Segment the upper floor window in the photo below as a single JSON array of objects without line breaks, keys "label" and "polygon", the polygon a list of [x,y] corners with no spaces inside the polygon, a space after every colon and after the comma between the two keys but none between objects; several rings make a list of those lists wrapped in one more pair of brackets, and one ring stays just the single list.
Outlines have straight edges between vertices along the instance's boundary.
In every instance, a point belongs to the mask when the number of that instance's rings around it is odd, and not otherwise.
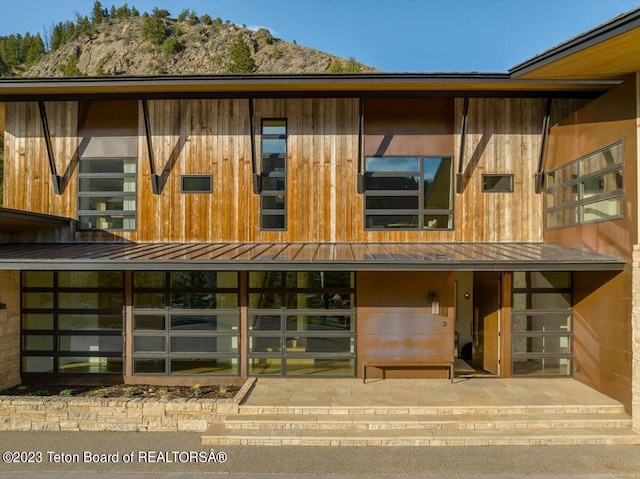
[{"label": "upper floor window", "polygon": [[546,215],[548,228],[556,228],[623,217],[624,192],[623,187],[624,153],[622,141],[607,147],[551,171],[547,176],[547,185],[546,194],[547,204]]},{"label": "upper floor window", "polygon": [[365,228],[369,230],[394,228],[399,229],[453,229],[453,219],[452,159],[448,157],[415,156],[407,157],[397,157],[366,157],[365,162],[366,171],[365,180]]},{"label": "upper floor window", "polygon": [[262,183],[261,200],[261,230],[286,230],[286,168],[287,146],[287,124],[285,119],[264,119],[262,123],[261,148],[261,179]]},{"label": "upper floor window", "polygon": [[79,229],[86,230],[100,229],[105,230],[134,230],[136,226],[136,158],[79,158],[78,213]]}]

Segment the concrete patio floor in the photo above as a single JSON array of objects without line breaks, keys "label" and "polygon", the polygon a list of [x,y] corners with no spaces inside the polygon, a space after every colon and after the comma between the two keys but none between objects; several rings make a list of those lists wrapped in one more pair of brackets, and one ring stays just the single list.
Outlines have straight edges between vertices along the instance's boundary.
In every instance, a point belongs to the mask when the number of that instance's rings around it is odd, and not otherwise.
[{"label": "concrete patio floor", "polygon": [[359,379],[338,379],[302,378],[298,379],[260,378],[243,402],[243,406],[262,407],[316,407],[320,408],[413,407],[456,407],[467,408],[480,407],[575,406],[613,406],[621,403],[572,379],[560,378],[524,378],[512,379],[490,378],[456,378],[453,384],[445,379],[371,379],[365,384]]}]

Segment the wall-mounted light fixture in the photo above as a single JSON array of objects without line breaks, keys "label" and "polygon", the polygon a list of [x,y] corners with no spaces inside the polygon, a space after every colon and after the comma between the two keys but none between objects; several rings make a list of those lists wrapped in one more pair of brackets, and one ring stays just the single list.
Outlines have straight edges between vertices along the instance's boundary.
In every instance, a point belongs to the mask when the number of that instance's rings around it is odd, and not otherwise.
[{"label": "wall-mounted light fixture", "polygon": [[440,311],[438,294],[435,292],[429,292],[427,296],[428,300],[431,304],[431,313],[434,315],[438,315]]}]

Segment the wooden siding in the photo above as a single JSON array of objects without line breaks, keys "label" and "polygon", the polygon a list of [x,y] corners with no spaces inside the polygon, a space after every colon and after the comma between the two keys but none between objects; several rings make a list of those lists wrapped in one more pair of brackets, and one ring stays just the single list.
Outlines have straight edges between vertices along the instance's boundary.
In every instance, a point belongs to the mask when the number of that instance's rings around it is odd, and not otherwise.
[{"label": "wooden siding", "polygon": [[78,141],[77,126],[78,102],[45,102],[54,157],[58,174],[62,177],[62,195],[56,195],[53,190],[46,147],[37,102],[26,103],[6,103],[6,117],[3,207],[75,218],[76,202],[76,174]]},{"label": "wooden siding", "polygon": [[[364,231],[364,197],[356,191],[358,164],[358,99],[256,99],[254,104],[256,151],[259,164],[261,119],[286,117],[288,130],[287,159],[287,231],[260,231],[260,196],[253,194],[248,100],[156,100],[148,102],[156,172],[161,175],[161,194],[153,195],[142,111],[140,104],[128,116],[137,116],[138,153],[137,230],[130,232],[78,232],[75,239],[83,241],[289,242],[397,242],[540,241],[542,237],[542,196],[533,192],[545,104],[545,99],[470,99],[464,166],[465,178],[462,194],[454,194],[454,229],[450,231]],[[87,151],[86,139],[79,145],[78,104],[72,102],[46,103],[58,169],[65,176],[64,195],[57,197],[51,187],[46,152],[36,103],[7,103],[6,192],[4,206],[76,218],[77,150]],[[413,149],[411,153],[452,155],[457,169],[463,99],[431,99],[418,102],[436,105],[424,120],[408,113],[409,125],[399,125],[398,137],[414,135],[409,142],[397,143],[400,153],[408,143]],[[384,133],[391,123],[399,122],[413,102],[399,99],[384,121],[384,105],[391,100],[367,100],[370,120],[367,124],[369,139]],[[482,193],[482,173],[514,173],[515,193]],[[209,194],[181,194],[181,178],[185,174],[212,174],[214,191]],[[554,111],[571,110],[572,100],[554,100]],[[99,123],[83,121],[83,129],[95,136]],[[415,136],[415,125],[425,123],[425,133]]]}]

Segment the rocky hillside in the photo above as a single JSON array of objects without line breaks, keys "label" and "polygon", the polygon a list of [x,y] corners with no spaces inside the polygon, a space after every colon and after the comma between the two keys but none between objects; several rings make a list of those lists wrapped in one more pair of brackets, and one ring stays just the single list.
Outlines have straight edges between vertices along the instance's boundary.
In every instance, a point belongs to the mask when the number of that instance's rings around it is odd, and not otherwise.
[{"label": "rocky hillside", "polygon": [[284,41],[275,37],[266,28],[255,31],[219,19],[202,22],[191,17],[191,21],[146,14],[142,16],[119,19],[104,19],[90,28],[89,32],[68,41],[43,56],[38,62],[27,68],[23,65],[13,69],[12,74],[25,77],[100,76],[191,75],[241,73],[274,74],[301,73],[342,73],[375,72],[373,68],[367,67],[351,59],[345,60],[327,53]]}]

